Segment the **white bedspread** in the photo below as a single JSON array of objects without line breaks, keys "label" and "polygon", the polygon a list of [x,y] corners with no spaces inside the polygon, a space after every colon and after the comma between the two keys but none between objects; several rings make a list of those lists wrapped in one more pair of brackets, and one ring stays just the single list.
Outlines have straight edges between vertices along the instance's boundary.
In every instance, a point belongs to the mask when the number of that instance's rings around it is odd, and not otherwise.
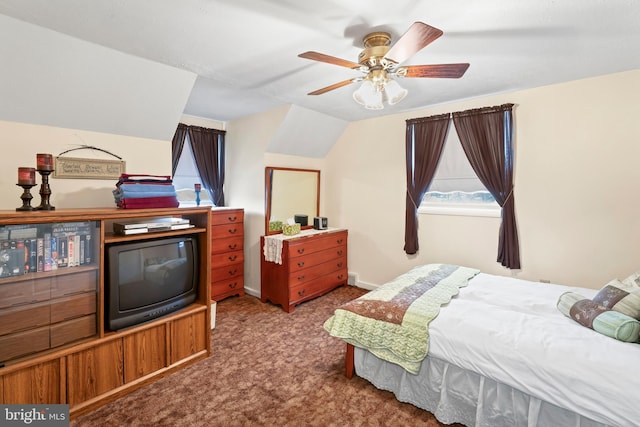
[{"label": "white bedspread", "polygon": [[429,355],[452,363],[464,369],[471,370],[520,390],[530,395],[606,424],[621,426],[640,425],[640,344],[624,343],[597,333],[578,324],[560,313],[554,304],[563,292],[571,290],[590,298],[598,291],[532,282],[481,273],[470,281],[430,324],[430,344]]}]

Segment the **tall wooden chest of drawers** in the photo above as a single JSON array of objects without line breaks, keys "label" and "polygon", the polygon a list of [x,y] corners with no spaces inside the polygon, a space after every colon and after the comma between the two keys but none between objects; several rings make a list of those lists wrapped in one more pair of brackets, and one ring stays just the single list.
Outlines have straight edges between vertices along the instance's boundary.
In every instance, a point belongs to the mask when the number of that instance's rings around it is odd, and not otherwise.
[{"label": "tall wooden chest of drawers", "polygon": [[261,251],[264,247],[266,239],[282,239],[281,258],[281,264],[267,260],[263,251],[261,258],[261,302],[269,301],[282,306],[285,311],[292,312],[295,306],[303,302],[322,295],[339,286],[347,285],[348,274],[347,259],[347,244],[348,232],[344,229],[335,229],[326,231],[307,230],[296,236],[286,237],[279,235],[275,237],[261,236]]},{"label": "tall wooden chest of drawers", "polygon": [[211,299],[217,301],[235,295],[244,296],[244,286],[244,209],[214,208],[211,212]]}]

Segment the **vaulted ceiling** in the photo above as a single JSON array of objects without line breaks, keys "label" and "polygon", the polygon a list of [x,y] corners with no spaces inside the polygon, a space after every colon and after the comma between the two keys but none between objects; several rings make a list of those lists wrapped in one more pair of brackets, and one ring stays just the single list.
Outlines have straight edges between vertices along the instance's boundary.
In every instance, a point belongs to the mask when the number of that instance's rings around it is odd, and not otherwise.
[{"label": "vaulted ceiling", "polygon": [[[137,97],[149,97],[147,104],[159,102],[152,94],[161,94],[163,81],[170,89],[164,98],[177,104],[182,113],[223,121],[232,120],[283,105],[289,104],[346,121],[359,120],[443,103],[640,68],[640,2],[633,0],[547,0],[525,1],[501,0],[346,0],[322,1],[274,0],[0,0],[0,14],[68,36],[84,43],[78,54],[86,55],[89,46],[95,46],[95,59],[87,55],[88,60],[108,61],[107,69],[132,68],[120,62],[123,54],[138,61],[140,74],[153,63],[161,65],[157,85],[149,87]],[[421,21],[444,31],[443,35],[408,59],[404,65],[469,62],[470,67],[461,79],[423,78],[404,78],[399,81],[410,93],[398,104],[376,111],[366,110],[352,99],[356,83],[319,95],[309,97],[308,92],[361,75],[357,70],[298,57],[299,53],[311,50],[356,62],[363,47],[362,38],[373,30],[391,33],[393,44],[414,21]],[[97,86],[107,79],[110,86],[127,85],[124,91],[136,95],[136,87],[150,84],[135,76],[121,77],[118,70],[112,80],[89,67]],[[26,56],[32,47],[55,52],[55,42],[43,47],[43,38],[14,40]],[[45,61],[43,68],[33,72],[32,80],[52,71]]]}]

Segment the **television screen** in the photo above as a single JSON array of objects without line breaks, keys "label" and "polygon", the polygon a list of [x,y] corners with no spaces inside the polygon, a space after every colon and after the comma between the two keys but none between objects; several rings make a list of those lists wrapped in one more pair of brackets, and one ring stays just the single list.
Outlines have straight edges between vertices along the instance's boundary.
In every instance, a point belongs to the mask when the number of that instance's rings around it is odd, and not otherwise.
[{"label": "television screen", "polygon": [[106,313],[107,327],[114,330],[145,322],[172,312],[195,301],[197,293],[198,277],[197,237],[183,236],[114,244],[107,247]]}]

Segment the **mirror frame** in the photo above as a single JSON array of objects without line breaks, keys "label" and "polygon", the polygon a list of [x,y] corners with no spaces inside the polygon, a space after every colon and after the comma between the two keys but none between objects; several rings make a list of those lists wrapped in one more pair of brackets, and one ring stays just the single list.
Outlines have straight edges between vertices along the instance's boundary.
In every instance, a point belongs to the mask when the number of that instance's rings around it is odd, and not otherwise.
[{"label": "mirror frame", "polygon": [[[312,169],[291,168],[283,167],[277,167],[267,166],[265,169],[265,235],[279,234],[283,231],[269,231],[269,225],[271,214],[272,194],[271,190],[272,184],[272,175],[274,171],[280,170],[294,172],[312,172],[317,174],[316,203],[316,211],[315,216],[319,216],[320,208],[320,170]],[[310,218],[310,225],[301,228],[306,229],[313,228],[313,218]]]}]

